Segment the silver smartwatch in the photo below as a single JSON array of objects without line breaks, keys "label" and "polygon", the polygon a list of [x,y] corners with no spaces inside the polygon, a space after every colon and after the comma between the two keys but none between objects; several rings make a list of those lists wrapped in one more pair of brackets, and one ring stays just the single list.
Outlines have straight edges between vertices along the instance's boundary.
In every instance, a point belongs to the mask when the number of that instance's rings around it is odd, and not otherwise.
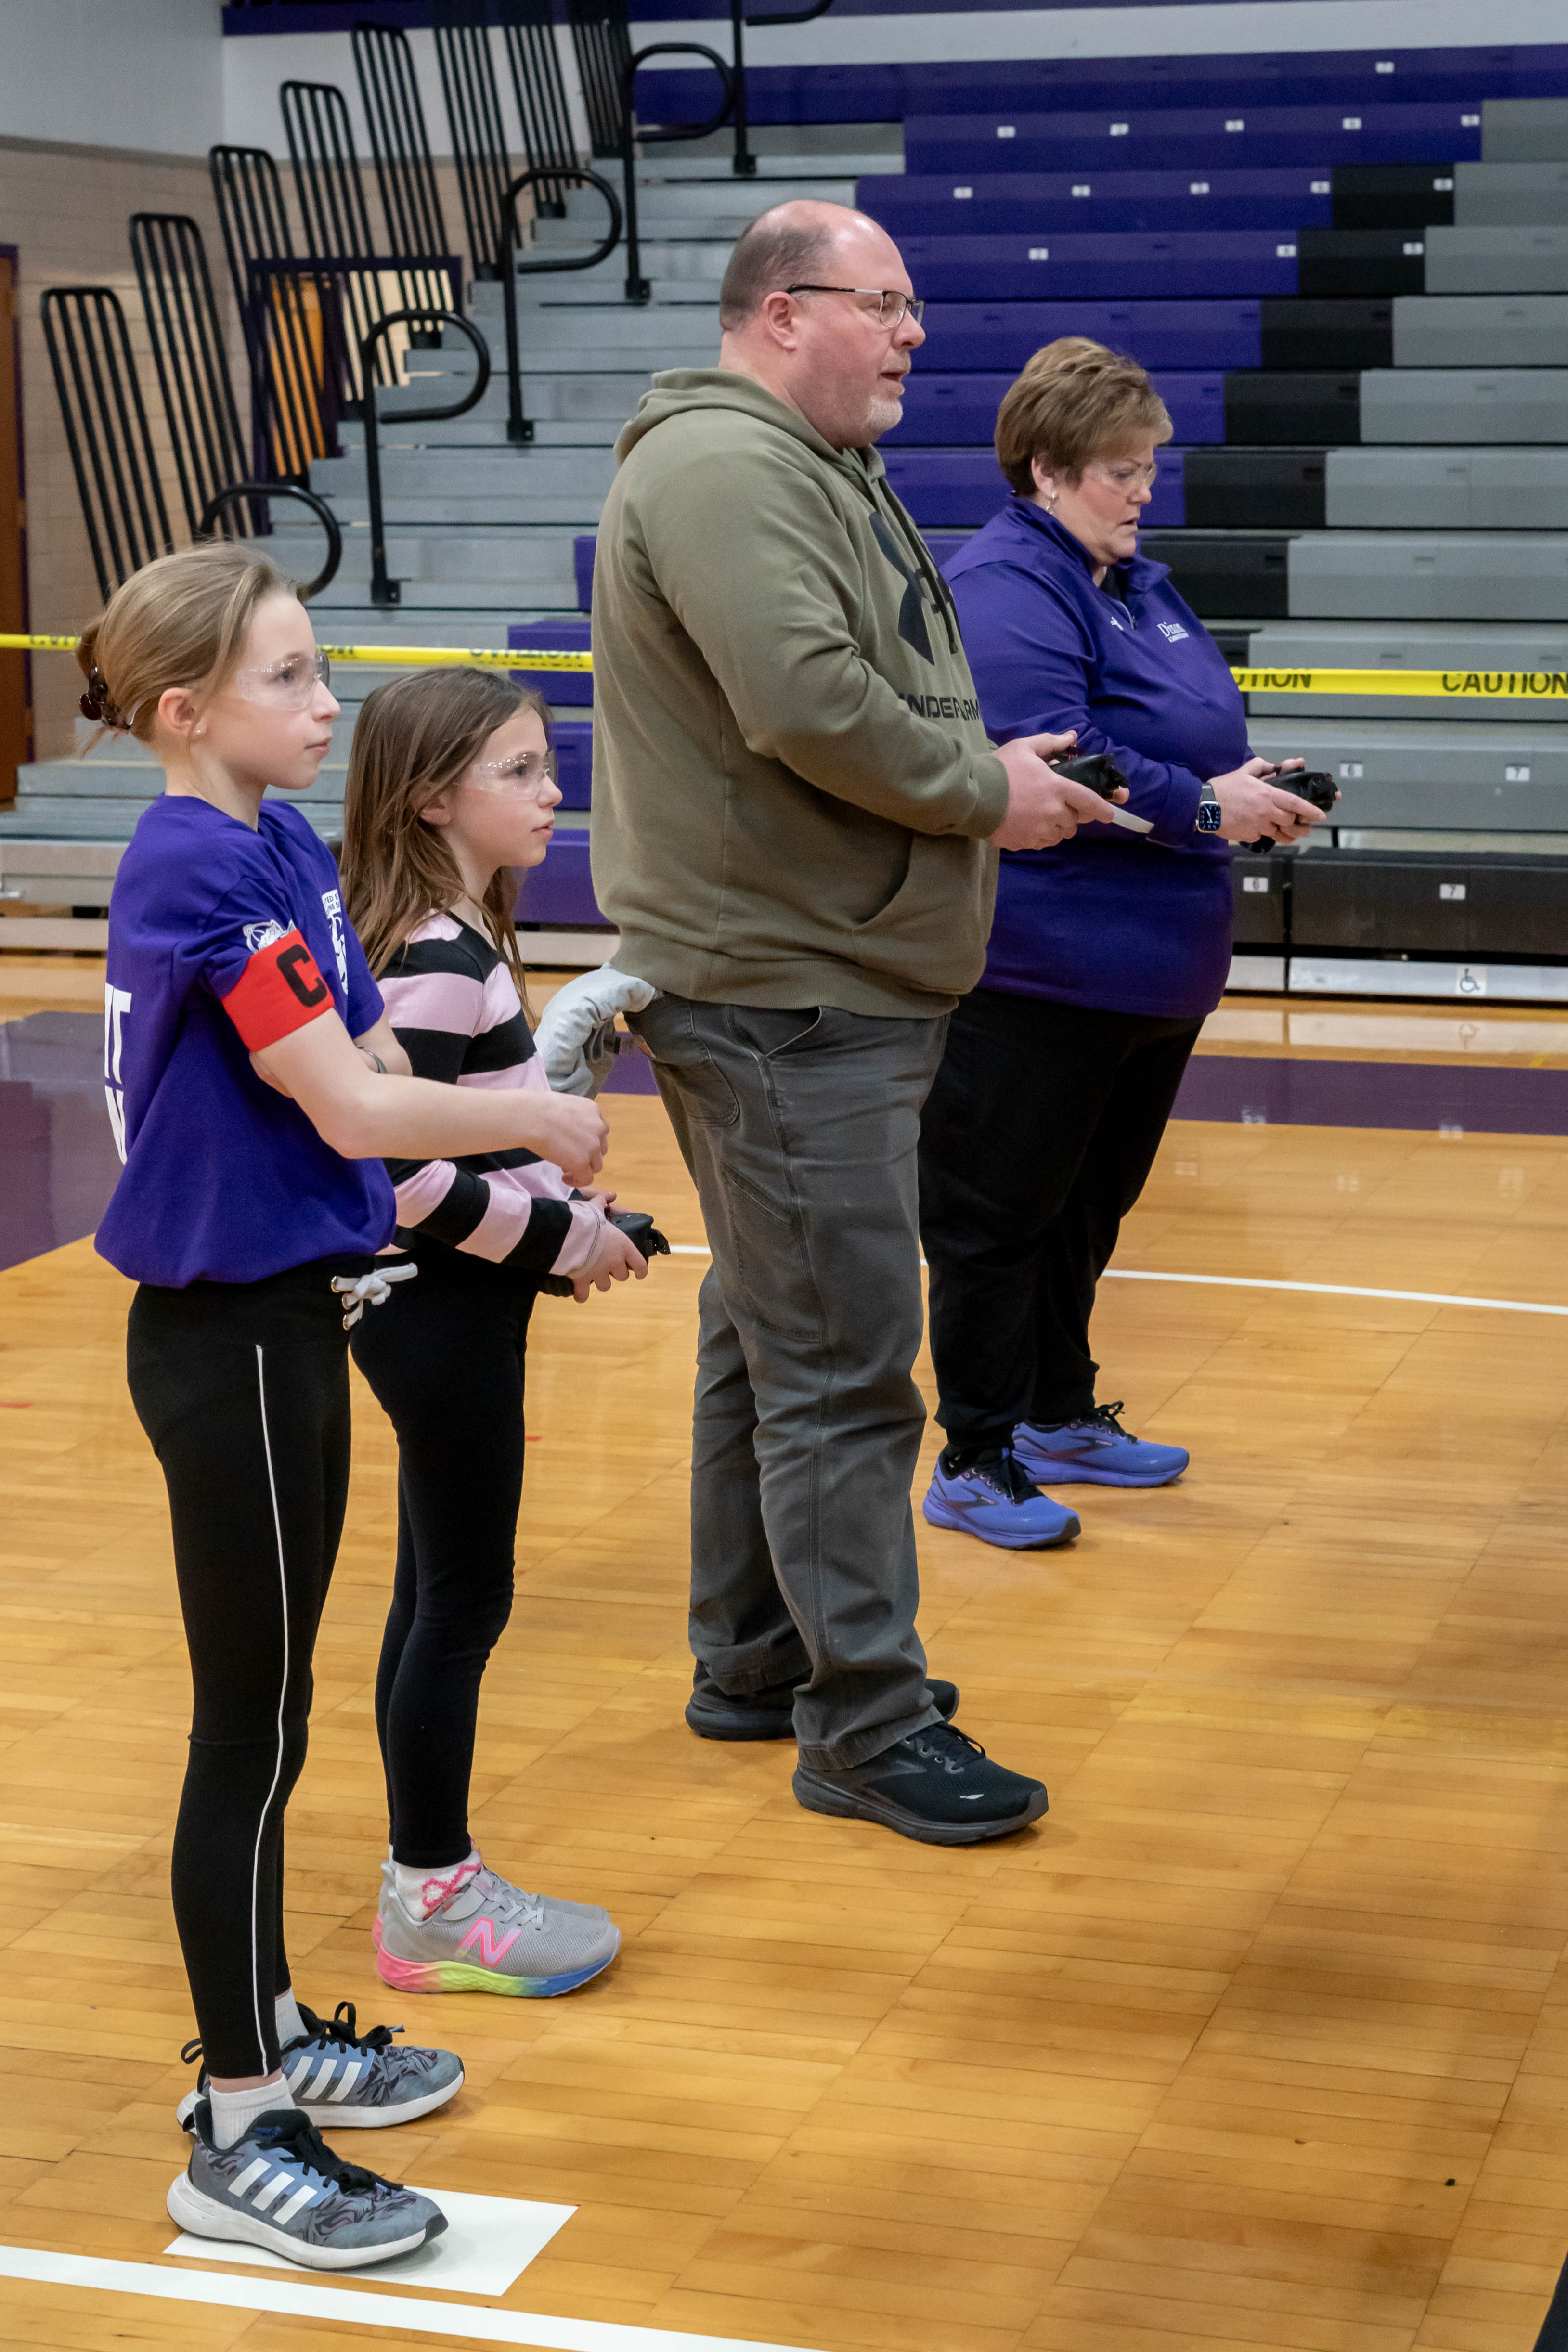
[{"label": "silver smartwatch", "polygon": [[1194,829],[1201,833],[1215,834],[1219,832],[1223,820],[1223,812],[1209,781],[1205,780],[1202,783],[1200,798],[1194,819]]}]

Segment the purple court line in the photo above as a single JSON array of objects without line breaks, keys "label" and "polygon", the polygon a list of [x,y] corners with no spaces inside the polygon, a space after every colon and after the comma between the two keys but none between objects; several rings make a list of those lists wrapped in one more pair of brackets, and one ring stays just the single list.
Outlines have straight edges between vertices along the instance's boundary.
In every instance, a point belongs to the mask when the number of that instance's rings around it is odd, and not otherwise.
[{"label": "purple court line", "polygon": [[1568,1136],[1568,1071],[1491,1066],[1483,1065],[1321,1061],[1198,1054],[1188,1066],[1173,1113],[1176,1118],[1214,1122],[1396,1129],[1435,1132]]},{"label": "purple court line", "polygon": [[[1447,1064],[1358,1063],[1201,1054],[1190,1064],[1174,1109],[1178,1118],[1211,1122],[1404,1129],[1419,1132],[1568,1136],[1568,1071]],[[101,1093],[101,1024],[95,1013],[46,1012],[0,1024],[0,1268],[24,1262],[93,1232],[120,1171]],[[618,1055],[605,1092],[656,1094],[653,1066],[640,1052]]]}]

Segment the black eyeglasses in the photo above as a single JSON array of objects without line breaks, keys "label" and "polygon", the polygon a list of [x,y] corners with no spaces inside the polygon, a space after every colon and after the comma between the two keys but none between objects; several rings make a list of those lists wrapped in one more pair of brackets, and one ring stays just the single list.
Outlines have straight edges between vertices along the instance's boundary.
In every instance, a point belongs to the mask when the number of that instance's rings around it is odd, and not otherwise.
[{"label": "black eyeglasses", "polygon": [[783,289],[786,294],[795,295],[809,291],[834,291],[875,298],[879,305],[876,316],[879,324],[892,329],[900,324],[906,315],[911,316],[917,325],[921,324],[925,306],[924,300],[897,291],[830,285],[797,284]]}]

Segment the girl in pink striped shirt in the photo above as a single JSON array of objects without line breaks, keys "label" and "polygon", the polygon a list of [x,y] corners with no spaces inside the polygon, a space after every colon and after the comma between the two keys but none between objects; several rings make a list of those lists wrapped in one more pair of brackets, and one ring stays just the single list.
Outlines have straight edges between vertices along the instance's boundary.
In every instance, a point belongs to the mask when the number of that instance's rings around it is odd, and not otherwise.
[{"label": "girl in pink striped shirt", "polygon": [[[419,1267],[385,1309],[356,1328],[354,1358],[398,1433],[399,1533],[394,1594],[377,1675],[376,1710],[392,1826],[374,1937],[381,1977],[405,1991],[478,1990],[535,1996],[565,1992],[600,1972],[618,1950],[619,1934],[605,1911],[522,1891],[486,1867],[470,1838],[468,1807],[480,1677],[510,1612],[523,1460],[524,1360],[529,1318],[542,1276],[566,1276],[579,1301],[647,1265],[605,1214],[613,1194],[574,1192],[557,1167],[522,1150],[388,1163],[398,1202],[397,1240]],[[546,1088],[528,1020],[524,975],[511,913],[517,874],[544,858],[559,799],[543,702],[501,676],[458,666],[406,674],[366,698],[350,752],[342,867],[346,908],[381,987],[394,1030],[416,1075],[465,1087]]]}]

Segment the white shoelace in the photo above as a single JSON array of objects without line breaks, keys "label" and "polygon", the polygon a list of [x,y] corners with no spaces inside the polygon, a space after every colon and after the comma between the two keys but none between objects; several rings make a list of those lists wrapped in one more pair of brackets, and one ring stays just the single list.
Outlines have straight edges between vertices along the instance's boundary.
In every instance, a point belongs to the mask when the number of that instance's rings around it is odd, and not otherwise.
[{"label": "white shoelace", "polygon": [[331,1289],[343,1299],[345,1309],[342,1318],[342,1328],[349,1330],[360,1320],[366,1304],[378,1307],[390,1298],[392,1286],[416,1276],[418,1271],[417,1265],[409,1264],[395,1267],[374,1269],[356,1278],[332,1277]]}]

